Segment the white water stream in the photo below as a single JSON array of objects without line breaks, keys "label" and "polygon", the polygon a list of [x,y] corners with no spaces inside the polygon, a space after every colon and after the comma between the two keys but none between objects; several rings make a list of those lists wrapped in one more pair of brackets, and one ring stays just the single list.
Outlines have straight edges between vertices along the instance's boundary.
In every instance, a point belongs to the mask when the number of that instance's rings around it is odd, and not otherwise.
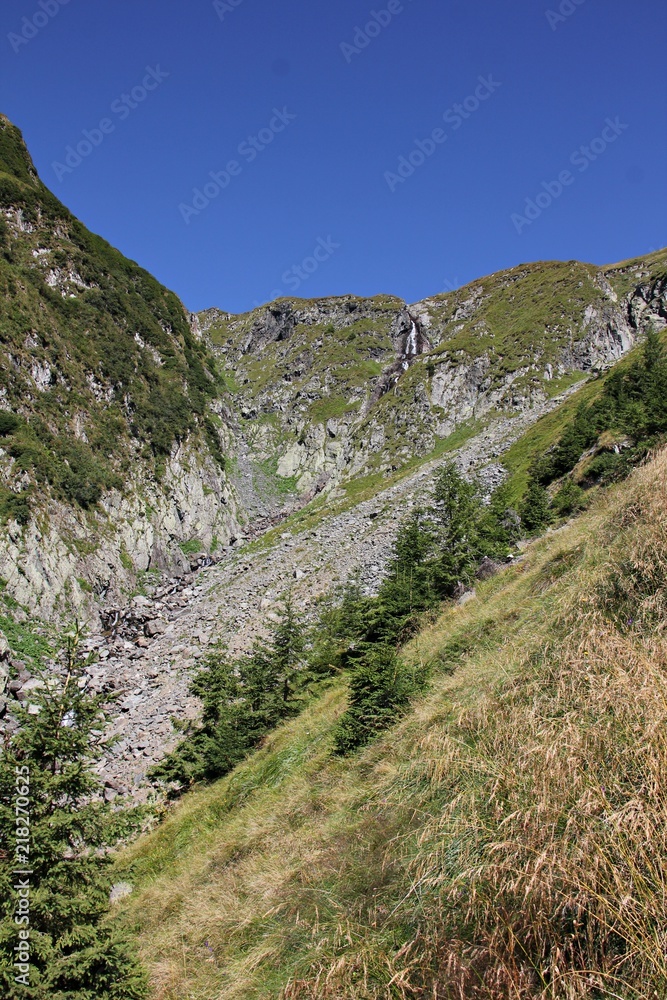
[{"label": "white water stream", "polygon": [[408,357],[417,355],[418,351],[418,333],[416,323],[412,321],[411,331],[406,343],[405,354]]},{"label": "white water stream", "polygon": [[403,358],[401,366],[403,371],[407,371],[410,365],[410,361],[408,359],[414,358],[418,353],[418,333],[416,323],[412,320],[411,330],[406,342]]}]

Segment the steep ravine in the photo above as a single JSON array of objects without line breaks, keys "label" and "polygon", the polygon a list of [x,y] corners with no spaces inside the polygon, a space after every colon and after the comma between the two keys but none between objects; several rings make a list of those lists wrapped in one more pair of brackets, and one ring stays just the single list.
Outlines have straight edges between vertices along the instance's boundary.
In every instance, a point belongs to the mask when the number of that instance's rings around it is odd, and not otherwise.
[{"label": "steep ravine", "polygon": [[[399,523],[431,488],[432,476],[442,459],[433,461],[350,509],[323,517],[314,528],[299,532],[274,530],[268,545],[234,547],[217,563],[170,585],[171,593],[135,598],[114,636],[92,635],[87,644],[101,655],[90,671],[96,685],[124,691],[111,731],[120,738],[111,755],[99,768],[108,784],[107,796],[114,797],[117,787],[130,788],[141,798],[145,793],[144,772],[176,742],[170,718],[194,718],[198,703],[187,694],[190,677],[210,644],[222,639],[233,652],[247,650],[255,638],[263,635],[281,597],[290,588],[297,605],[307,617],[315,599],[356,574],[369,594],[378,590]],[[508,419],[473,437],[453,457],[463,470],[476,472],[491,489],[505,475],[497,457],[528,428],[535,416]],[[544,413],[558,404],[561,398],[544,407]]]},{"label": "steep ravine", "polygon": [[0,114],[0,588],[30,613],[61,621],[83,614],[95,620],[108,604],[119,604],[146,585],[145,573],[187,573],[192,555],[218,553],[259,521],[271,520],[360,477],[390,475],[432,454],[463,425],[501,428],[508,419],[535,419],[566,387],[622,357],[650,323],[664,325],[667,312],[667,251],[604,267],[572,261],[522,264],[412,305],[393,295],[331,297],[311,300],[285,298],[236,317],[216,308],[191,316],[173,292],[81,224],[40,180],[19,130]]}]

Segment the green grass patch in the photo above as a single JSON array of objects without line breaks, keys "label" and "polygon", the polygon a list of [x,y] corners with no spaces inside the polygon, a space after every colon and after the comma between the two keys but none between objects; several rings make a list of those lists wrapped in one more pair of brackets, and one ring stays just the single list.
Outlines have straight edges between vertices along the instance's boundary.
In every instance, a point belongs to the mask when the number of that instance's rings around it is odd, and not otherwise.
[{"label": "green grass patch", "polygon": [[326,397],[315,401],[310,405],[309,410],[310,417],[313,423],[324,423],[330,419],[340,418],[347,413],[352,412],[358,407],[358,404],[348,404],[343,398],[337,397]]},{"label": "green grass patch", "polygon": [[[575,890],[561,880],[581,871],[601,840],[613,848],[616,826],[608,821],[612,807],[641,809],[654,798],[637,794],[647,773],[638,762],[652,741],[663,743],[664,728],[647,731],[634,711],[641,700],[664,707],[658,685],[632,683],[633,663],[646,664],[646,636],[639,634],[630,659],[604,636],[602,620],[595,619],[595,642],[585,642],[598,576],[607,572],[612,537],[615,554],[629,552],[622,526],[634,539],[637,506],[632,495],[618,491],[568,527],[532,543],[521,562],[478,585],[476,601],[447,607],[403,651],[408,663],[433,667],[433,687],[404,719],[357,756],[344,760],[331,757],[332,737],[345,704],[345,686],[340,683],[271,736],[253,756],[216,785],[189,793],[154,831],[126,849],[118,859],[117,877],[134,884],[134,893],[118,905],[114,918],[137,931],[145,959],[176,996],[214,996],[221,1000],[313,997],[324,980],[331,997],[374,999],[436,994],[445,974],[456,977],[466,963],[442,962],[442,954],[471,954],[497,932],[499,896],[516,932],[509,941],[531,957],[535,934],[550,926],[565,944],[559,949],[535,945],[535,967],[542,970],[546,955],[568,955],[569,929],[559,917]],[[617,928],[644,928],[633,914],[653,914],[662,901],[660,865],[650,864],[636,881],[625,878],[593,899],[619,904]],[[659,844],[639,824],[632,852],[622,852],[635,827],[623,825],[617,845],[626,864]],[[611,950],[617,972],[619,959],[642,962],[643,950]],[[646,893],[623,924],[624,909],[635,905],[635,890]],[[581,883],[600,870],[596,854]],[[581,995],[595,966],[587,960]],[[553,898],[540,896],[553,876]],[[615,992],[638,1000],[641,990]],[[589,808],[596,794],[606,808]],[[594,939],[595,949],[606,944],[603,933]],[[660,554],[667,542],[663,524]],[[506,941],[499,932],[494,950]],[[491,949],[485,969],[498,953]]]},{"label": "green grass patch", "polygon": [[575,386],[589,377],[585,372],[571,372],[544,382],[544,389],[546,394],[549,399],[555,398]]},{"label": "green grass patch", "polygon": [[179,543],[179,547],[185,555],[194,555],[203,551],[203,545],[201,541],[195,537],[185,542]]},{"label": "green grass patch", "polygon": [[31,620],[20,622],[7,615],[0,615],[0,628],[14,654],[29,665],[39,665],[44,659],[53,658],[54,652],[52,641],[46,633],[46,629],[43,625]]},{"label": "green grass patch", "polygon": [[272,496],[289,496],[298,492],[297,484],[298,480],[297,476],[286,477],[278,475],[278,456],[272,456],[271,458],[257,462],[256,465],[261,473],[261,477],[255,477],[255,485],[258,490]]},{"label": "green grass patch", "polygon": [[127,551],[126,547],[122,544],[120,551],[120,560],[121,564],[125,570],[130,572],[134,571],[134,564],[132,559]]}]

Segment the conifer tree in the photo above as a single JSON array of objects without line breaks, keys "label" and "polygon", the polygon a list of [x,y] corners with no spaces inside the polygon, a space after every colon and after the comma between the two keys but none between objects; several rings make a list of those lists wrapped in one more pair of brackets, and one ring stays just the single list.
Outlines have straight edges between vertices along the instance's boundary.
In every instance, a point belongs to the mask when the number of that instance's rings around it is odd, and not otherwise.
[{"label": "conifer tree", "polygon": [[553,499],[553,508],[557,516],[566,517],[583,509],[586,503],[584,490],[570,478],[567,478]]},{"label": "conifer tree", "polygon": [[535,533],[545,528],[552,521],[551,501],[547,490],[535,476],[531,474],[526,492],[521,503],[519,512],[523,526],[530,533]]},{"label": "conifer tree", "polygon": [[434,581],[440,596],[451,596],[458,583],[467,583],[473,577],[476,564],[482,552],[480,533],[480,522],[483,508],[477,485],[466,480],[452,462],[448,462],[437,473],[433,495],[433,521],[434,533],[439,551],[434,567]]},{"label": "conifer tree", "polygon": [[545,486],[570,472],[590,448],[594,448],[603,432],[627,435],[631,440],[624,442],[623,453],[602,450],[586,467],[585,474],[589,484],[610,482],[625,476],[667,430],[667,353],[662,335],[654,329],[649,329],[640,357],[624,368],[614,370],[605,377],[601,393],[592,403],[581,405],[555,445],[538,459],[533,468],[533,477]]},{"label": "conifer tree", "polygon": [[667,430],[667,352],[657,331],[652,328],[648,332],[643,354],[644,397],[646,416],[646,433],[650,435],[661,433]]},{"label": "conifer tree", "polygon": [[269,655],[280,678],[282,686],[282,699],[286,706],[293,698],[298,681],[297,677],[299,669],[303,664],[305,653],[305,644],[304,629],[294,606],[292,594],[290,590],[283,599],[280,617],[273,630],[269,647]]},{"label": "conifer tree", "polygon": [[371,613],[376,603],[376,599],[364,596],[359,580],[355,576],[343,586],[327,594],[319,603],[317,619],[309,631],[307,644],[307,666],[302,675],[307,684],[308,680],[318,681],[337,672],[345,666],[352,652],[368,632]]},{"label": "conifer tree", "polygon": [[241,698],[241,685],[237,664],[229,658],[226,648],[221,644],[216,644],[208,652],[190,685],[190,693],[201,699],[202,711],[200,720],[184,724],[174,723],[176,729],[185,734],[185,738],[168,754],[148,771],[148,777],[156,783],[170,786],[170,795],[177,794],[197,781],[214,779],[226,773],[244,758],[248,744],[246,704]]},{"label": "conifer tree", "polygon": [[212,647],[191,683],[190,692],[202,701],[201,718],[187,726],[185,737],[175,749],[149,771],[150,779],[162,785],[171,785],[170,794],[177,794],[195,782],[215,780],[225,775],[247,756],[267,732],[296,710],[298,691],[309,677],[302,668],[306,660],[304,630],[289,593],[283,601],[279,618],[273,627],[267,642],[256,641],[248,654],[232,660],[222,644]]},{"label": "conifer tree", "polygon": [[389,564],[387,577],[381,585],[369,637],[377,641],[392,643],[407,638],[416,625],[417,615],[433,605],[436,598],[432,585],[428,556],[433,543],[432,535],[424,523],[424,512],[418,510],[400,527],[395,541],[393,557]]},{"label": "conifer tree", "polygon": [[[133,825],[128,813],[114,812],[99,797],[101,786],[92,767],[103,756],[106,696],[89,692],[85,670],[87,662],[80,652],[81,633],[78,627],[67,636],[61,672],[41,673],[42,688],[31,691],[31,711],[18,709],[19,729],[6,739],[0,765],[0,996],[9,1000],[139,1000],[146,995],[146,981],[127,942],[104,921],[109,909],[109,848],[130,832]],[[17,953],[27,960],[15,966]]]},{"label": "conifer tree", "polygon": [[409,704],[410,699],[424,683],[425,676],[409,671],[399,658],[394,647],[378,643],[368,648],[364,655],[351,672],[349,704],[336,729],[334,747],[336,753],[344,755],[364,746],[402,714]]},{"label": "conifer tree", "polygon": [[354,576],[342,589],[342,596],[340,602],[340,616],[339,635],[340,639],[349,645],[354,644],[363,637],[367,630],[374,598],[365,596],[358,576]]},{"label": "conifer tree", "polygon": [[521,521],[514,504],[511,490],[507,483],[502,483],[493,492],[490,498],[488,506],[482,514],[480,521],[480,534],[483,541],[484,554],[492,558],[504,558],[509,554],[511,547],[521,538]]}]

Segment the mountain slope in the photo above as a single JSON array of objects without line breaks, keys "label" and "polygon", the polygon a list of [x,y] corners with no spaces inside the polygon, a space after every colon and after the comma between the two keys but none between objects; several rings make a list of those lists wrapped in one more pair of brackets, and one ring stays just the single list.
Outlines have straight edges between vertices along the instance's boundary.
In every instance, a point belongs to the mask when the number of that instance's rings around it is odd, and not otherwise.
[{"label": "mountain slope", "polygon": [[314,706],[270,737],[263,748],[225,780],[184,798],[157,830],[123,852],[118,875],[135,886],[116,917],[137,931],[158,998],[330,998],[431,997],[524,998],[613,996],[636,1000],[664,995],[667,983],[664,949],[665,766],[664,637],[667,459],[664,452],[625,483],[602,496],[591,512],[532,545],[521,562],[478,587],[476,600],[449,609],[410,644],[408,657],[434,665],[433,689],[403,722],[354,759],[331,758],[332,730],[345,702],[343,685],[336,685]]},{"label": "mountain slope", "polygon": [[[32,421],[59,435],[56,448],[61,453],[69,436],[81,441],[84,451],[97,452],[99,464],[124,473],[131,458],[163,458],[169,455],[174,443],[183,441],[207,415],[206,402],[218,393],[215,365],[203,342],[194,335],[179,299],[98,237],[89,233],[39,182],[17,131],[6,120],[0,121],[0,161],[4,223],[1,279],[3,292],[2,339],[13,366],[3,373],[3,398],[26,415],[28,437],[39,437],[30,433]],[[47,468],[46,479],[65,498],[86,506],[94,502],[77,482],[70,483]],[[219,456],[219,442],[212,445]]]},{"label": "mountain slope", "polygon": [[410,306],[392,297],[303,300],[284,299],[237,318],[211,309],[199,317],[233,384],[240,432],[256,459],[273,462],[274,473],[297,492],[327,489],[351,477],[399,468],[416,456],[426,457],[457,429],[494,425],[495,420],[533,413],[536,419],[558,394],[619,359],[645,331],[649,321],[663,325],[667,316],[667,254],[663,251],[649,257],[603,269],[574,262],[528,264],[479,280],[457,291]]},{"label": "mountain slope", "polygon": [[[0,506],[1,520],[27,526],[24,535],[14,526],[9,555],[0,556],[0,570],[18,600],[42,596],[46,611],[57,597],[84,598],[77,576],[99,591],[118,591],[121,581],[130,577],[132,568],[179,566],[183,559],[177,543],[198,534],[225,533],[227,491],[223,453],[226,443],[219,433],[222,389],[213,358],[175,295],[158,284],[149,274],[85,229],[39,180],[18,129],[0,117],[0,397],[3,407]],[[211,490],[203,525],[195,524],[187,498],[188,461]],[[88,552],[87,566],[81,564],[81,547],[97,546],[100,553]],[[44,539],[39,549],[33,528],[37,520]],[[188,522],[181,531],[179,508]],[[127,522],[128,531],[119,530],[120,519]]]},{"label": "mountain slope", "polygon": [[[3,732],[16,727],[11,699],[30,703],[32,657],[48,658],[44,618],[92,613],[86,685],[120,694],[111,727],[119,739],[99,765],[111,800],[126,782],[139,797],[146,794],[145,769],[175,743],[171,717],[192,718],[199,711],[188,684],[206,650],[221,639],[241,651],[263,634],[287,588],[304,619],[334,584],[358,576],[365,594],[378,592],[402,518],[422,502],[437,467],[448,457],[490,489],[509,476],[512,503],[521,498],[532,461],[556,440],[579,406],[604,392],[603,369],[623,369],[646,330],[667,324],[667,252],[602,268],[575,262],[526,264],[411,306],[392,296],[279,301],[239,317],[213,310],[190,318],[175,295],[80,224],[42,185],[16,128],[0,117],[0,625],[0,694],[12,672],[11,696],[0,699]],[[409,660],[431,666],[432,689],[403,721],[352,760],[331,757],[333,731],[347,700],[343,677],[219,784],[187,796],[159,828],[123,853],[118,874],[136,887],[116,917],[137,930],[158,998],[285,997],[579,998],[612,995],[628,1000],[665,995],[664,930],[664,607],[667,542],[664,507],[667,460],[664,453],[622,485],[598,494],[589,513],[531,545],[520,559],[434,618],[405,651]],[[222,557],[196,580],[193,572],[212,552]]]},{"label": "mountain slope", "polygon": [[[268,530],[264,530],[248,545],[235,546],[215,565],[154,590],[148,587],[125,606],[105,604],[102,627],[92,629],[85,645],[100,659],[90,667],[91,683],[97,688],[122,692],[111,730],[118,741],[100,764],[103,778],[130,788],[139,798],[147,796],[146,768],[159,761],[179,741],[170,719],[191,720],[200,712],[200,702],[189,693],[189,683],[202,657],[221,639],[233,653],[248,652],[256,639],[265,639],[279,609],[281,597],[289,588],[294,605],[306,620],[315,615],[317,602],[350,580],[356,580],[366,594],[377,594],[387,573],[398,531],[411,512],[428,503],[434,477],[442,462],[452,458],[461,470],[476,469],[487,481],[510,473],[504,486],[505,502],[517,507],[525,491],[528,470],[558,438],[582,405],[592,402],[614,380],[616,372],[640,364],[645,352],[642,344],[611,370],[608,377],[592,380],[535,422],[534,411],[501,421],[466,439],[464,433],[447,438],[439,455],[426,463],[417,459],[389,476],[378,474],[345,482],[338,488],[324,492]],[[20,661],[25,658],[22,650],[35,641],[32,636],[6,634]],[[502,451],[502,466],[495,456]]]}]

